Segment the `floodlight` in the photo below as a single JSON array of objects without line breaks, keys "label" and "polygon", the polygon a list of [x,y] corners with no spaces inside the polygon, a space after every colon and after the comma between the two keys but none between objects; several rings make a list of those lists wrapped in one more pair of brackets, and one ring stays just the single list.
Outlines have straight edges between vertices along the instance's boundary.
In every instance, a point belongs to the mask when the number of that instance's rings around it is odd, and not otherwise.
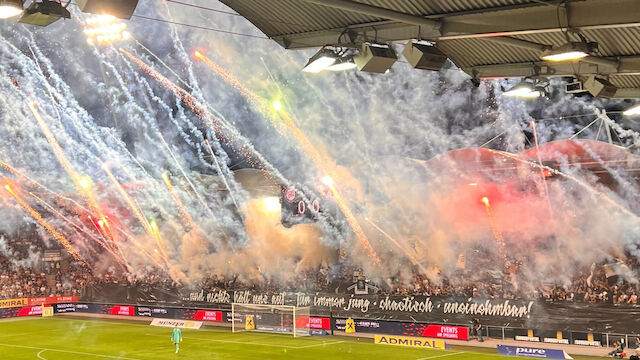
[{"label": "floodlight", "polygon": [[353,56],[348,56],[346,57],[341,57],[336,60],[334,64],[330,65],[327,69],[333,71],[341,71],[350,70],[356,68],[357,66],[353,60]]},{"label": "floodlight", "polygon": [[358,54],[353,58],[359,70],[368,72],[381,73],[386,73],[397,60],[397,56],[394,50],[390,46],[381,44],[363,44],[363,45]]},{"label": "floodlight", "polygon": [[18,22],[28,24],[39,26],[47,26],[55,22],[61,18],[69,19],[71,16],[69,11],[58,2],[48,0],[44,0],[41,2],[32,2],[30,6],[26,10],[24,14]]},{"label": "floodlight", "polygon": [[504,96],[510,97],[529,98],[536,98],[541,97],[546,95],[546,91],[542,86],[537,86],[533,83],[529,82],[523,80],[513,87],[502,94]]},{"label": "floodlight", "polygon": [[606,79],[593,76],[587,79],[584,83],[584,87],[589,93],[595,97],[608,98],[612,98],[616,93],[618,89],[616,86]]},{"label": "floodlight", "polygon": [[636,116],[640,115],[640,104],[637,104],[632,107],[628,109],[623,112],[623,115],[628,116]]},{"label": "floodlight", "polygon": [[315,55],[310,58],[308,62],[305,66],[302,71],[310,73],[318,73],[323,70],[327,69],[327,68],[335,63],[338,57],[334,51],[325,48],[321,48]]},{"label": "floodlight", "polygon": [[589,44],[581,42],[571,42],[563,45],[559,47],[548,50],[542,53],[541,59],[546,61],[557,62],[565,61],[578,60],[583,58],[589,55],[590,51]]},{"label": "floodlight", "polygon": [[5,19],[10,18],[16,16],[20,14],[24,11],[23,7],[24,5],[23,0],[0,0],[0,19]]},{"label": "floodlight", "polygon": [[88,13],[104,15],[102,14],[108,14],[121,19],[130,19],[132,16],[138,4],[138,0],[76,0],[76,4],[81,11]]},{"label": "floodlight", "polygon": [[436,71],[440,70],[447,60],[447,56],[435,47],[432,45],[410,41],[404,46],[403,55],[412,66],[417,69]]}]

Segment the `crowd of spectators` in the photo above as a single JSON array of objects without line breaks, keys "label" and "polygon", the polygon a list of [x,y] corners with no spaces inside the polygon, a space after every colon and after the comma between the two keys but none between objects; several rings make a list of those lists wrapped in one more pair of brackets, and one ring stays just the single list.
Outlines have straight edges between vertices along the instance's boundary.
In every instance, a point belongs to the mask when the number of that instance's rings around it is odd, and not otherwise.
[{"label": "crowd of spectators", "polygon": [[500,270],[477,271],[477,267],[472,267],[468,270],[459,269],[448,277],[438,272],[427,275],[417,269],[383,279],[368,277],[360,268],[343,264],[302,271],[284,278],[260,278],[252,281],[237,275],[224,276],[219,274],[212,274],[195,283],[190,283],[169,277],[160,271],[152,271],[143,276],[114,270],[92,271],[83,263],[63,254],[62,259],[57,261],[44,261],[41,256],[45,248],[44,244],[27,238],[7,241],[0,236],[0,299],[15,298],[72,295],[80,296],[87,287],[120,287],[124,289],[133,288],[149,292],[160,290],[175,294],[192,289],[204,289],[247,290],[267,292],[305,292],[346,293],[355,291],[353,285],[364,280],[370,293],[385,295],[417,295],[468,298],[525,300],[539,300],[549,302],[581,302],[637,305],[640,291],[637,275],[640,265],[637,259],[629,254],[622,260],[618,259],[603,263],[595,264],[581,272],[568,283],[547,283],[528,279],[521,274],[520,264],[515,263]]}]

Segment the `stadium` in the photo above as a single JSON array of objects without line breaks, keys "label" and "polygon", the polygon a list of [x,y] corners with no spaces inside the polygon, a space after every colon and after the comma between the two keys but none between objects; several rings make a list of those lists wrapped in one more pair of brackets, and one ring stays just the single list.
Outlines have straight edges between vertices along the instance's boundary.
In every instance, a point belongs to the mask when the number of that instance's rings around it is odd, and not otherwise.
[{"label": "stadium", "polygon": [[604,357],[638,359],[640,351],[640,215],[640,3],[636,0],[70,0],[0,0],[0,359],[373,359],[450,360],[524,358],[589,360]]}]

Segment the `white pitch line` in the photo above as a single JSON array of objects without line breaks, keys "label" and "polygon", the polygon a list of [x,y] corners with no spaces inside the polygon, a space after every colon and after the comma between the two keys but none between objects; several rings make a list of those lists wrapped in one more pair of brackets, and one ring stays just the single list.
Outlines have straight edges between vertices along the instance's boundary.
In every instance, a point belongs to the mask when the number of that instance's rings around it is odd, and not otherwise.
[{"label": "white pitch line", "polygon": [[[240,344],[250,344],[258,346],[274,347],[290,349],[300,349],[327,345],[331,345],[339,343],[343,343],[345,341],[339,341],[327,343],[322,343],[300,346],[291,346],[275,344],[267,344],[255,342],[241,341],[228,340],[216,339],[211,339],[195,337],[188,337],[187,339],[197,340],[204,341],[225,343]],[[165,337],[165,335],[148,334],[147,332],[146,336]]]},{"label": "white pitch line", "polygon": [[41,351],[37,353],[37,357],[42,360],[49,360],[41,356],[42,353],[48,350],[46,349],[45,349],[41,350]]},{"label": "white pitch line", "polygon": [[108,358],[112,359],[133,360],[141,360],[139,359],[131,358],[119,356],[115,356],[98,354],[92,353],[72,351],[57,349],[51,348],[47,348],[28,346],[8,344],[4,344],[0,343],[0,346],[19,348],[23,348],[30,349],[47,351],[73,354],[86,355],[97,357]]},{"label": "white pitch line", "polygon": [[456,355],[460,354],[465,353],[464,351],[460,351],[460,352],[451,353],[439,355],[429,357],[425,357],[417,359],[418,360],[424,360],[438,358],[443,357]]},{"label": "white pitch line", "polygon": [[299,349],[315,347],[330,345],[339,344],[339,343],[343,343],[346,341],[337,341],[333,342],[326,342],[315,344],[303,346],[299,346],[293,348],[298,349]]}]

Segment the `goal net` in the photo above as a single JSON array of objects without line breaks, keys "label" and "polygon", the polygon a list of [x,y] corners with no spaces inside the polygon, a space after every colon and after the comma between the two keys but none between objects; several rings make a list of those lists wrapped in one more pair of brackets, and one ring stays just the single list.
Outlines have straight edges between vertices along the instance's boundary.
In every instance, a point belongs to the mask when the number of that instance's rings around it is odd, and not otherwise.
[{"label": "goal net", "polygon": [[250,331],[271,332],[287,334],[291,334],[295,337],[306,336],[310,336],[309,325],[310,307],[304,307],[286,306],[270,305],[244,304],[232,303],[232,332]]}]

